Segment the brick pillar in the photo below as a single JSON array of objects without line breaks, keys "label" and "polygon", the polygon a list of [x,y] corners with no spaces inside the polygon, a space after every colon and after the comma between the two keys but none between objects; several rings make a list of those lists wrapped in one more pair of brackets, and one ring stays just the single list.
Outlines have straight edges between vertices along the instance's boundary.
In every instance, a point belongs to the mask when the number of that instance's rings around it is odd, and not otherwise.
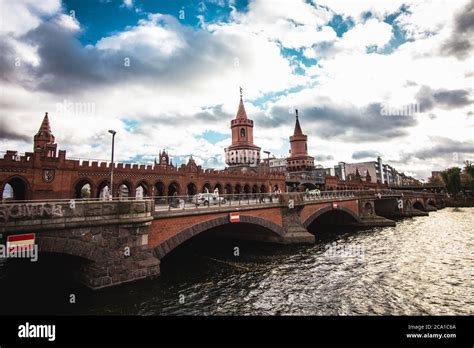
[{"label": "brick pillar", "polygon": [[315,236],[307,231],[305,227],[302,224],[300,215],[304,205],[296,205],[292,208],[288,207],[282,207],[282,216],[283,228],[285,229],[286,233],[282,240],[284,244],[315,244]]}]

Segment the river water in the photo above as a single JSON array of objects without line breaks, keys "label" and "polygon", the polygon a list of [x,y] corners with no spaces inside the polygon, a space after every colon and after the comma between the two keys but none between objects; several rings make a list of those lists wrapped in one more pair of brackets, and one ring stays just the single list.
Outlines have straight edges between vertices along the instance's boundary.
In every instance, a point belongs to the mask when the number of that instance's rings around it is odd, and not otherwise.
[{"label": "river water", "polygon": [[[19,276],[19,270],[13,266],[0,284],[3,300],[8,296],[12,299],[5,313],[79,314],[117,315],[358,315],[474,315],[474,285],[473,281],[474,257],[474,208],[445,208],[428,216],[400,220],[395,227],[373,228],[362,230],[320,230],[316,245],[302,246],[289,246],[236,241],[216,241],[212,239],[188,242],[162,261],[162,275],[155,280],[138,282],[103,291],[91,292],[70,282],[66,268],[62,270],[57,261],[42,257],[44,270],[25,271]],[[29,293],[30,302],[19,305],[14,296],[24,298]],[[236,246],[240,254],[235,257]],[[59,267],[51,269],[52,264]]]}]

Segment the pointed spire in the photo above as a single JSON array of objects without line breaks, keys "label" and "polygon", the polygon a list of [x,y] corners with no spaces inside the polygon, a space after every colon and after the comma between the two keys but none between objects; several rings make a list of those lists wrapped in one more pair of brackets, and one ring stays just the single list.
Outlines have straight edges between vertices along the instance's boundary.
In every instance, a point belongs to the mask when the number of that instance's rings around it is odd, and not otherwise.
[{"label": "pointed spire", "polygon": [[51,132],[51,129],[49,120],[48,116],[48,112],[46,112],[39,130],[38,132],[45,132],[48,134],[52,133]]},{"label": "pointed spire", "polygon": [[298,116],[298,111],[299,110],[295,109],[296,116],[296,120],[294,132],[294,135],[303,135],[299,121]]},{"label": "pointed spire", "polygon": [[356,169],[355,176],[358,178],[360,178],[360,174],[357,166]]},{"label": "pointed spire", "polygon": [[243,102],[242,96],[243,90],[241,86],[240,89],[240,100],[239,107],[237,112],[236,119],[247,119],[247,116]]}]

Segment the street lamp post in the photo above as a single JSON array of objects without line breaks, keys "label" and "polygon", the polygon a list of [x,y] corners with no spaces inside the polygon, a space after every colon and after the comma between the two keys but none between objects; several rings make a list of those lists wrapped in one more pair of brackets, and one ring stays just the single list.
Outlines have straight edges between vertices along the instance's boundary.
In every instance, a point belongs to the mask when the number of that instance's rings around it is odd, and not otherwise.
[{"label": "street lamp post", "polygon": [[111,168],[110,185],[111,196],[113,199],[113,180],[114,162],[114,140],[116,133],[116,131],[112,130],[107,131],[111,134],[112,134],[112,142],[111,161]]}]

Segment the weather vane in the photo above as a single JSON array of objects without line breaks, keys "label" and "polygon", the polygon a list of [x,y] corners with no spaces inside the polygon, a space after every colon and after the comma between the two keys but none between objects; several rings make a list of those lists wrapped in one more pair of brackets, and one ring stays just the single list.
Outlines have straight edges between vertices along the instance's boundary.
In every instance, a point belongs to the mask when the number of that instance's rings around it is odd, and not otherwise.
[{"label": "weather vane", "polygon": [[242,99],[243,89],[242,87],[238,87],[240,88],[240,96]]}]

